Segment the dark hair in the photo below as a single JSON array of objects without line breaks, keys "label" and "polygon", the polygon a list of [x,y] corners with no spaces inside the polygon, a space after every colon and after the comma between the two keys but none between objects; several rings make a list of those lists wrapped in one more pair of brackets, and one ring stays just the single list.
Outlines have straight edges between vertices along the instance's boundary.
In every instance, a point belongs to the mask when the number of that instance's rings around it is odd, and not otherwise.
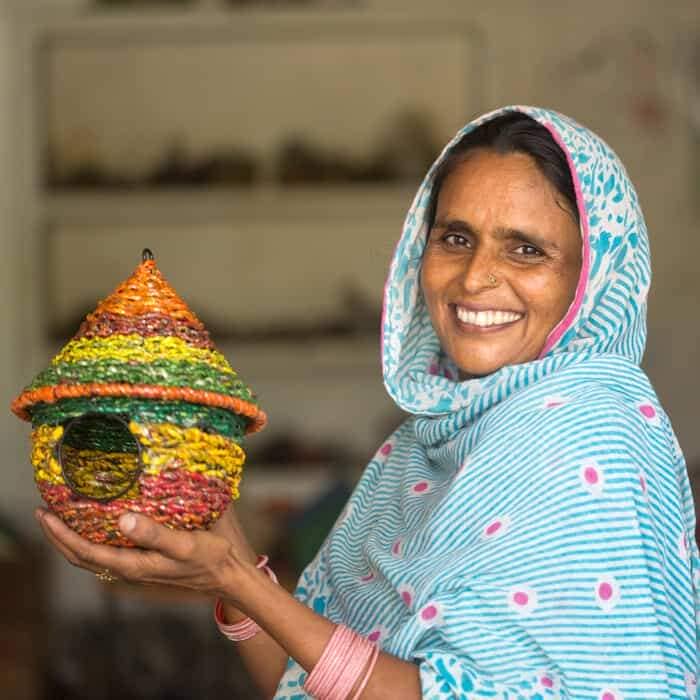
[{"label": "dark hair", "polygon": [[579,215],[573,181],[565,154],[547,129],[532,118],[521,112],[509,112],[484,123],[466,134],[450,149],[444,159],[438,166],[433,177],[433,186],[427,212],[429,227],[433,226],[440,190],[445,180],[459,164],[464,162],[470,150],[480,148],[489,149],[503,155],[511,153],[524,153],[532,158],[542,173],[565,199],[575,220],[579,224]]}]

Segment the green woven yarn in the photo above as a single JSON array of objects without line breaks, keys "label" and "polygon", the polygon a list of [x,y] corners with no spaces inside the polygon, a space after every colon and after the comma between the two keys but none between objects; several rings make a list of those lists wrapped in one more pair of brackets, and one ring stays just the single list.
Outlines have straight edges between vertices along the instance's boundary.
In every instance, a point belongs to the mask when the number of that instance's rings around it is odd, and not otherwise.
[{"label": "green woven yarn", "polygon": [[39,404],[32,408],[32,426],[44,424],[53,425],[60,425],[73,418],[92,412],[119,414],[140,423],[171,423],[185,428],[197,427],[220,434],[239,443],[243,442],[247,419],[228,410],[180,401],[141,400],[129,398],[97,397],[87,398],[63,399],[54,404]]},{"label": "green woven yarn", "polygon": [[83,384],[93,382],[139,384],[185,387],[218,393],[242,399],[255,404],[256,400],[249,388],[235,375],[222,372],[206,363],[200,362],[164,360],[160,359],[149,363],[128,363],[117,360],[83,360],[71,363],[61,363],[51,366],[40,373],[30,384],[29,389],[33,389],[65,383]]},{"label": "green woven yarn", "polygon": [[126,425],[109,418],[101,418],[97,420],[86,419],[77,421],[71,425],[70,429],[65,432],[63,440],[64,444],[79,450],[87,449],[110,453],[139,453],[135,437],[131,433]]}]

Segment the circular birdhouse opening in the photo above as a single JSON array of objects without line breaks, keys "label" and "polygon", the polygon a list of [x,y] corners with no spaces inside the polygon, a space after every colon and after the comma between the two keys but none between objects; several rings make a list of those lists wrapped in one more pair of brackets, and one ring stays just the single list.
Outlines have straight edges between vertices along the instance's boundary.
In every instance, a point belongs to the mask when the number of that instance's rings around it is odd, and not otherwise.
[{"label": "circular birdhouse opening", "polygon": [[117,416],[93,413],[83,415],[68,422],[58,446],[58,458],[66,484],[79,496],[101,501],[113,500],[127,493],[137,480],[142,470],[141,445],[129,429],[127,421]]}]

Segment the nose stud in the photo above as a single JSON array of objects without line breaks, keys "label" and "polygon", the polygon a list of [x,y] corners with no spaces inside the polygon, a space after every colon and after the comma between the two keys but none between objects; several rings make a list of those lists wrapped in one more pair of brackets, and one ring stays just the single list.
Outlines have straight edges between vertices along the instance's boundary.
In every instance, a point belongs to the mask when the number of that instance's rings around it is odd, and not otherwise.
[{"label": "nose stud", "polygon": [[496,277],[491,273],[489,273],[487,278],[489,283],[492,287],[494,287],[498,285],[498,281]]}]

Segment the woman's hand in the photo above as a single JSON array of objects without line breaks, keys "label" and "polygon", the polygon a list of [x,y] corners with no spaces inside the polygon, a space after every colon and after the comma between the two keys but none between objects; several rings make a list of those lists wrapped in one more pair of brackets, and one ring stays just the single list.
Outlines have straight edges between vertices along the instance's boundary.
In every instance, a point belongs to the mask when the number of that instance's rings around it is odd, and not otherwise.
[{"label": "woman's hand", "polygon": [[37,509],[36,516],[46,536],[71,564],[95,573],[107,570],[116,577],[133,583],[166,585],[193,589],[203,593],[231,599],[231,578],[247,563],[255,565],[256,556],[245,538],[231,505],[209,531],[187,531],[170,529],[142,515],[130,513],[121,516],[119,526],[123,534],[136,544],[137,548],[120,548],[92,543],[71,530],[57,517],[44,509]]}]

